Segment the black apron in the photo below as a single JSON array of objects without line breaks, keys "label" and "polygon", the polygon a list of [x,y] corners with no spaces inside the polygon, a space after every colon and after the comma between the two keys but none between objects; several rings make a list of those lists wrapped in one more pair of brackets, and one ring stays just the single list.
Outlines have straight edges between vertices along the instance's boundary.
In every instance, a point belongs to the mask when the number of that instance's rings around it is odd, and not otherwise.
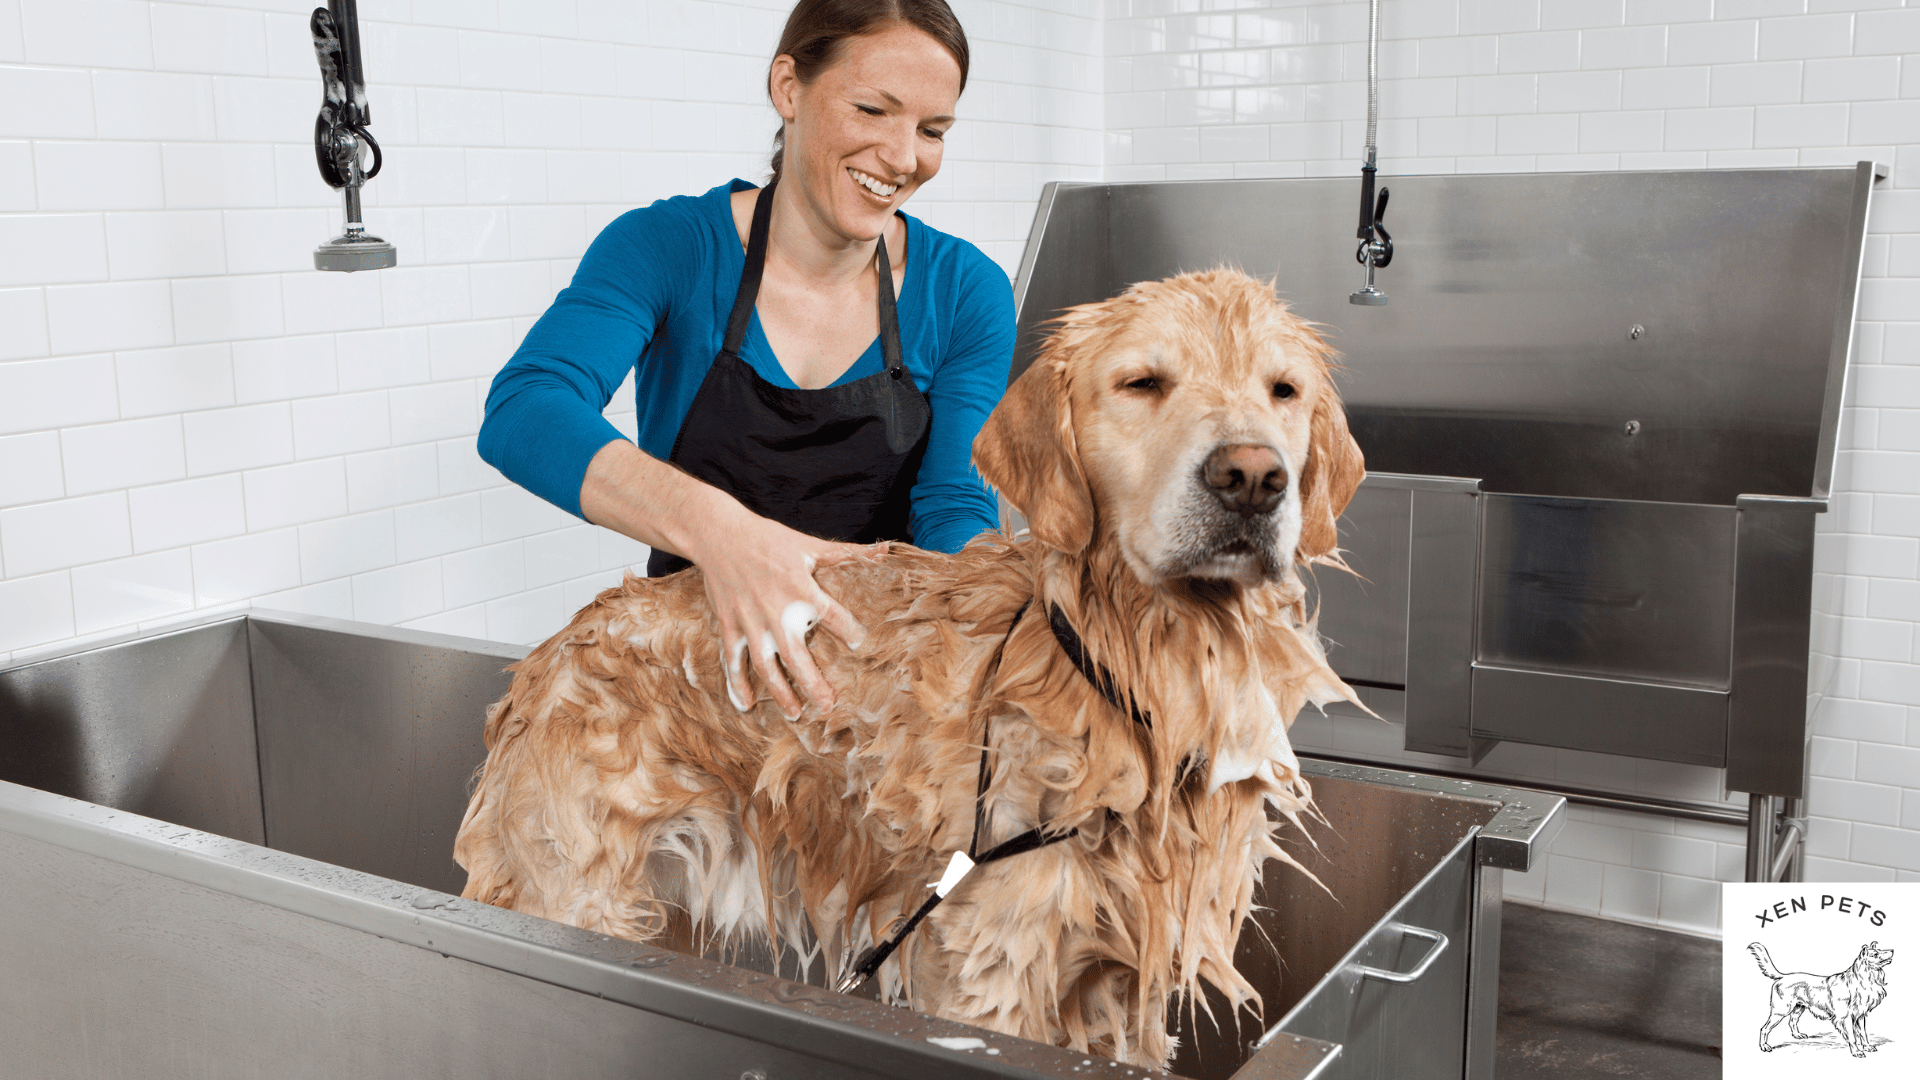
[{"label": "black apron", "polygon": [[[762,379],[739,355],[757,299],[765,261],[774,184],[770,183],[758,193],[740,282],[722,347],[690,406],[668,460],[691,475],[730,494],[754,512],[821,539],[859,543],[909,539],[910,496],[928,441],[931,409],[902,362],[891,267],[883,236],[876,251],[883,372],[845,384],[818,389],[784,389]],[[691,566],[689,560],[656,549],[647,562],[649,576],[663,576]]]}]

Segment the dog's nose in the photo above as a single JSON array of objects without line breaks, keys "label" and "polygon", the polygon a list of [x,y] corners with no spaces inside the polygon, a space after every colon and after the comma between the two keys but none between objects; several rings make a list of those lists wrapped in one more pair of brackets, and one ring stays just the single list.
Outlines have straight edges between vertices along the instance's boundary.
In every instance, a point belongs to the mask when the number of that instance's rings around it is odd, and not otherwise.
[{"label": "dog's nose", "polygon": [[1287,487],[1287,477],[1279,455],[1272,447],[1256,444],[1221,445],[1208,456],[1203,469],[1203,480],[1226,509],[1245,515],[1270,512],[1278,507]]}]

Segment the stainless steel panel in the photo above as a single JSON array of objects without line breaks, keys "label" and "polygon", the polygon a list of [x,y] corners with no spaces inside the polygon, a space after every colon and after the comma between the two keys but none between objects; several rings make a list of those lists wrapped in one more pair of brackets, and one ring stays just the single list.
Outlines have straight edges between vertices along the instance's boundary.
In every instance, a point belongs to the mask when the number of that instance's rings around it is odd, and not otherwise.
[{"label": "stainless steel panel", "polygon": [[[1841,408],[1846,396],[1845,387],[1857,306],[1857,291],[1864,250],[1864,232],[1864,228],[1851,231],[1840,261],[1845,271],[1836,305],[1837,316],[1831,328],[1830,362],[1825,383],[1819,437],[1815,458],[1814,482],[1810,494],[1816,498],[1826,498],[1831,492],[1831,480],[1835,461]],[[1887,176],[1879,163],[1862,161],[1857,164],[1852,206],[1848,221],[1867,221],[1874,183]]]},{"label": "stainless steel panel", "polygon": [[1353,574],[1320,568],[1310,578],[1316,592],[1309,605],[1317,604],[1319,631],[1326,640],[1329,663],[1350,684],[1402,690],[1407,680],[1409,539],[1413,492],[1379,483],[1370,475],[1358,490],[1339,521],[1340,547]]},{"label": "stainless steel panel", "polygon": [[1475,648],[1476,572],[1480,546],[1480,499],[1475,481],[1456,481],[1450,489],[1423,488],[1412,491],[1411,589],[1409,607],[1404,746],[1410,751],[1480,757],[1470,733],[1472,705],[1471,663]]},{"label": "stainless steel panel", "polygon": [[1477,865],[1528,872],[1565,824],[1566,798],[1556,794],[1452,776],[1442,776],[1388,769],[1302,754],[1301,771],[1316,787],[1325,778],[1480,800],[1499,809],[1482,824],[1474,852]]},{"label": "stainless steel panel", "polygon": [[1380,926],[1340,959],[1332,973],[1278,1022],[1277,1030],[1340,1043],[1342,1052],[1325,1074],[1330,1079],[1450,1080],[1464,1074],[1466,1050],[1467,949],[1454,946],[1437,955],[1417,981],[1401,984],[1370,978],[1359,967],[1410,972],[1429,956],[1433,944],[1399,928],[1403,926],[1438,932],[1460,943],[1468,939],[1471,913],[1472,841],[1467,837],[1387,914]]},{"label": "stainless steel panel", "polygon": [[244,840],[260,842],[263,835],[244,619],[235,619],[0,670],[0,779]]},{"label": "stainless steel panel", "polygon": [[1744,497],[1738,503],[1731,693],[1727,742],[1727,785],[1732,790],[1796,798],[1803,797],[1809,738],[1807,692],[1812,596],[1814,514],[1825,510],[1824,500],[1793,500]]},{"label": "stainless steel panel", "polygon": [[1068,306],[1104,299],[1137,278],[1118,279],[1111,255],[1110,193],[1106,186],[1051,182],[1043,189],[1014,286],[1018,333],[1008,381],[1017,378],[1031,362],[1046,322]]},{"label": "stainless steel panel", "polygon": [[1393,472],[1481,477],[1490,492],[1729,504],[1740,494],[1822,495],[1829,469],[1872,175],[1866,165],[1850,168],[1391,177],[1399,258],[1380,278],[1391,304],[1358,309],[1345,302],[1354,280],[1350,178],[1056,186],[1051,210],[1029,241],[1015,370],[1023,369],[1041,322],[1062,306],[1103,298],[1125,283],[1225,263],[1276,278],[1278,288],[1304,315],[1329,327],[1348,364],[1343,379],[1353,429],[1374,468]]},{"label": "stainless steel panel", "polygon": [[881,1074],[825,1061],[422,949],[0,831],[0,861],[9,864],[9,888],[0,893],[0,925],[34,928],[32,935],[10,936],[0,1000],[7,1075],[45,1080],[124,1080],[379,1077],[461,1080],[482,1077],[632,1078],[636,1076],[735,1077],[752,1068],[777,1077],[873,1077]]},{"label": "stainless steel panel", "polygon": [[[1271,863],[1256,899],[1257,909],[1237,948],[1236,965],[1263,996],[1265,1022],[1246,1009],[1236,1016],[1210,990],[1207,998],[1219,1025],[1183,1014],[1178,1017],[1182,1048],[1172,1071],[1201,1079],[1258,1076],[1261,1054],[1247,1060],[1247,1045],[1310,996],[1347,1003],[1347,990],[1359,977],[1338,970],[1343,962],[1359,962],[1406,972],[1426,954],[1426,942],[1400,943],[1404,935],[1383,925],[1436,868],[1456,859],[1466,869],[1477,829],[1501,812],[1501,803],[1403,786],[1386,786],[1337,775],[1313,774],[1313,791],[1329,826],[1310,829],[1315,844],[1304,843],[1291,829],[1283,832],[1283,845],[1325,885],[1325,890],[1289,866]],[[1410,921],[1459,940],[1416,985],[1366,991],[1366,1011],[1357,1015],[1338,1010],[1323,1021],[1276,1024],[1281,1032],[1342,1044],[1342,1053],[1326,1066],[1325,1076],[1459,1076],[1462,1059],[1467,887],[1463,878],[1454,890],[1458,916],[1440,920],[1423,907]],[[1403,1000],[1439,1001],[1442,1015],[1451,1017],[1453,1047],[1449,1071],[1375,1072],[1383,1052],[1373,1043],[1410,1044],[1406,1031],[1371,1010],[1380,1000]],[[1428,1062],[1435,1047],[1403,1047],[1410,1061]]]},{"label": "stainless steel panel", "polygon": [[1494,1080],[1496,1060],[1496,1031],[1499,999],[1498,980],[1500,965],[1504,871],[1494,867],[1479,864],[1474,870],[1472,889],[1473,916],[1471,920],[1467,995],[1468,999],[1464,1080]]},{"label": "stainless steel panel", "polygon": [[[1728,687],[1733,595],[1735,509],[1728,507],[1484,495],[1483,546],[1477,659],[1489,665],[1658,682],[1724,690]],[[1485,712],[1475,700],[1476,731]]]},{"label": "stainless steel panel", "polygon": [[1479,736],[1604,753],[1719,767],[1726,763],[1727,692],[1709,689],[1623,681],[1474,665],[1474,733]]},{"label": "stainless steel panel", "polygon": [[1370,472],[1340,520],[1341,547],[1354,576],[1328,571],[1315,574],[1320,631],[1327,640],[1330,663],[1352,685],[1379,691],[1404,691],[1407,749],[1464,756],[1470,752],[1471,663],[1474,645],[1475,577],[1480,546],[1476,480]]},{"label": "stainless steel panel", "polygon": [[[1084,1056],[644,946],[6,783],[0,785],[0,926],[29,929],[7,935],[9,978],[0,979],[0,1041],[10,1073],[38,1078],[307,1077],[712,1077],[759,1069],[771,1077],[889,1076],[905,1078],[1070,1077]],[[954,1052],[930,1039],[981,1039],[980,1050]],[[1114,1076],[1141,1077],[1142,1071],[1116,1066]]]},{"label": "stainless steel panel", "polygon": [[511,680],[505,668],[527,652],[520,647],[310,617],[257,615],[250,619],[261,782],[269,847],[444,892],[460,893],[467,878],[451,857],[453,839],[468,803],[470,778],[485,758],[483,730],[487,708],[503,695]]}]

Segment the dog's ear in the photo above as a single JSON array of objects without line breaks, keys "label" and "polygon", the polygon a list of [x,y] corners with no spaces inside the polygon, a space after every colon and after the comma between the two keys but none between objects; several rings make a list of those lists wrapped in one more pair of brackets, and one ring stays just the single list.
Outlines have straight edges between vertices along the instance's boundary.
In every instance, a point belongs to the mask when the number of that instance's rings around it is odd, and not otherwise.
[{"label": "dog's ear", "polygon": [[1331,555],[1338,547],[1337,522],[1365,474],[1364,456],[1350,434],[1343,405],[1329,375],[1313,411],[1309,454],[1301,486],[1302,525],[1296,558],[1304,563]]},{"label": "dog's ear", "polygon": [[973,444],[973,461],[980,474],[1026,517],[1032,537],[1067,554],[1080,554],[1092,540],[1095,515],[1090,491],[1079,461],[1073,428],[1067,363],[1051,349],[1046,349],[1012,385],[986,421]]}]

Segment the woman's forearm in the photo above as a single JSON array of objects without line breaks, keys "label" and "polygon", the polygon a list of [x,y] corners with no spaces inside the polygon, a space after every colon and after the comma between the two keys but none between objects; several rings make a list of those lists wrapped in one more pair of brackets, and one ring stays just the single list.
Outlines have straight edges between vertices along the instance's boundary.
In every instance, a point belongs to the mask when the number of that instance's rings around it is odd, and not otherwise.
[{"label": "woman's forearm", "polygon": [[735,498],[650,455],[623,439],[609,442],[592,457],[580,490],[580,507],[587,520],[664,551],[695,560],[703,538],[723,534],[723,530],[739,527],[741,516],[753,516]]}]

